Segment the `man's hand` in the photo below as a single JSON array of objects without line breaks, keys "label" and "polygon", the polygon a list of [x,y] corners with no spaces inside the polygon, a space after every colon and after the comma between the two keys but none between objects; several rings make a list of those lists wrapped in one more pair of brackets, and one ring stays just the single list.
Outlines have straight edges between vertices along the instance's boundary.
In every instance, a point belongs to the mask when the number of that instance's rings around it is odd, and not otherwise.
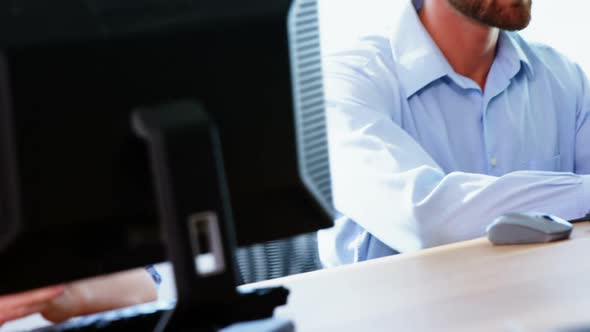
[{"label": "man's hand", "polygon": [[62,286],[54,286],[20,293],[0,296],[0,325],[1,325],[11,320],[18,319],[44,310],[49,307],[51,301],[63,295],[66,287]]},{"label": "man's hand", "polygon": [[95,313],[152,301],[157,300],[157,289],[155,284],[148,272],[143,268],[134,270],[107,275],[75,282],[67,285],[62,295],[54,299],[46,306],[40,312],[44,318],[53,322],[61,322],[73,317]]},{"label": "man's hand", "polygon": [[143,269],[129,271],[78,281],[62,286],[56,286],[15,294],[0,296],[0,325],[12,320],[21,318],[32,314],[39,313],[45,318],[53,322],[60,322],[76,316],[85,315],[157,300],[157,290],[154,282],[148,272]]}]

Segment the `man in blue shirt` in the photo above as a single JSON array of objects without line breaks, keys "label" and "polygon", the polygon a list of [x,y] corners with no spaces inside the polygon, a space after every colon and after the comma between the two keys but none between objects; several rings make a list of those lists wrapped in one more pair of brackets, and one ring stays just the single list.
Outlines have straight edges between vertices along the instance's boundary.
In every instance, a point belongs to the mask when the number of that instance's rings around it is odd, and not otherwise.
[{"label": "man in blue shirt", "polygon": [[590,120],[590,93],[588,80],[580,68],[550,47],[528,43],[512,30],[522,29],[529,24],[531,0],[408,0],[392,34],[365,38],[358,48],[328,57],[325,63],[327,112],[335,207],[342,214],[334,228],[319,233],[320,257],[326,266],[345,264],[484,236],[486,226],[498,216],[508,212],[536,211],[550,213],[569,219],[584,216],[590,208],[590,172]]}]

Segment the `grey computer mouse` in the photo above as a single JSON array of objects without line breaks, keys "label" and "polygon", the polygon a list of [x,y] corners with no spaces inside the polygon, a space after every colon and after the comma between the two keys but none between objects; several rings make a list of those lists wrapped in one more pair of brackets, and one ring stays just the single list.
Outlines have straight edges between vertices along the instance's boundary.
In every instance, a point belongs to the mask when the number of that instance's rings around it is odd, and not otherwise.
[{"label": "grey computer mouse", "polygon": [[561,218],[551,215],[539,213],[509,213],[496,218],[487,228],[487,235],[489,240],[495,244],[511,244],[538,243],[549,242],[568,238],[573,230],[572,224]]}]

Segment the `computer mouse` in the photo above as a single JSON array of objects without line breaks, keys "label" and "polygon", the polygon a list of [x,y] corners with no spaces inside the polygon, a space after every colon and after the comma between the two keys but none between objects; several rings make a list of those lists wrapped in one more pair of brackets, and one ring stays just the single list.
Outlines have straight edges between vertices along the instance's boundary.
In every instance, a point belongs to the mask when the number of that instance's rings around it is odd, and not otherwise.
[{"label": "computer mouse", "polygon": [[572,224],[561,218],[551,215],[539,213],[509,213],[501,216],[494,220],[487,228],[487,234],[488,238],[492,243],[500,245],[508,244],[541,243],[555,241],[569,238],[573,228]]}]

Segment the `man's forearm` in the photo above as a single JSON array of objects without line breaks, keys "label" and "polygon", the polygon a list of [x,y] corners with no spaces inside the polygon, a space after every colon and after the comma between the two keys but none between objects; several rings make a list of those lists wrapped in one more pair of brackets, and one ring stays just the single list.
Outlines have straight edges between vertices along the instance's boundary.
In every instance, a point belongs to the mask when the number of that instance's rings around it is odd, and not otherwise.
[{"label": "man's forearm", "polygon": [[62,321],[72,317],[94,313],[133,305],[153,301],[157,299],[157,290],[154,282],[148,272],[143,269],[138,269],[94,278],[80,281],[67,285],[64,295],[53,301],[48,308],[42,314],[46,319],[56,322]]}]

